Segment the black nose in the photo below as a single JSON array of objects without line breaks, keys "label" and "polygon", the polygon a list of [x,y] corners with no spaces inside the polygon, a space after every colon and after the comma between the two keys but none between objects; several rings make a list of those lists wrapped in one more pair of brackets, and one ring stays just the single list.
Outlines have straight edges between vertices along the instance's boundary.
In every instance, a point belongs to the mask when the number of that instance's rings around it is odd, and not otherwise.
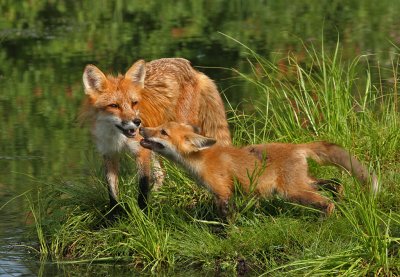
[{"label": "black nose", "polygon": [[141,124],[141,120],[139,118],[135,118],[133,121],[134,124],[138,126]]}]

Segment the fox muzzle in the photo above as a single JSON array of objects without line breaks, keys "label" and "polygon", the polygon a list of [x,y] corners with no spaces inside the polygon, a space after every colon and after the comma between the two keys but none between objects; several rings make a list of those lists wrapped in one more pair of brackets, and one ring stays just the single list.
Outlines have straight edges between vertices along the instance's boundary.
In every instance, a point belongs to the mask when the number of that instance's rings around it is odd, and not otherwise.
[{"label": "fox muzzle", "polygon": [[136,133],[136,131],[139,127],[141,123],[141,120],[138,118],[133,119],[135,120],[129,121],[122,121],[121,124],[117,124],[115,125],[126,137],[131,138],[135,137]]}]

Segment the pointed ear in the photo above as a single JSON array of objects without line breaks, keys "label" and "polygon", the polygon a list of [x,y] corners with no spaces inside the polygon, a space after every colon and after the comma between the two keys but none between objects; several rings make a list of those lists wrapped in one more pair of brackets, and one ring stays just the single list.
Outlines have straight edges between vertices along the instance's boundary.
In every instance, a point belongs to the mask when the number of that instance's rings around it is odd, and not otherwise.
[{"label": "pointed ear", "polygon": [[210,147],[216,143],[216,140],[212,138],[205,137],[201,135],[193,133],[194,134],[187,135],[186,138],[186,142],[189,143],[194,152],[195,152],[206,149]]},{"label": "pointed ear", "polygon": [[138,60],[138,61],[134,63],[126,73],[125,76],[125,78],[130,80],[135,83],[138,83],[143,89],[144,85],[144,81],[146,74],[145,65],[145,61],[143,60]]},{"label": "pointed ear", "polygon": [[100,91],[104,86],[107,81],[107,79],[103,72],[96,67],[97,66],[91,65],[90,64],[85,67],[83,75],[83,81],[85,89],[85,93],[88,94],[91,90],[95,90]]}]

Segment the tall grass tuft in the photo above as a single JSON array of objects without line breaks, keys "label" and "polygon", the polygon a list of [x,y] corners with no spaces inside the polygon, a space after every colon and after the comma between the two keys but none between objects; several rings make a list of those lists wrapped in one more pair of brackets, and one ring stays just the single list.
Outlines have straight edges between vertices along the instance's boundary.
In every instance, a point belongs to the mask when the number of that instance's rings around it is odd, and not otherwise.
[{"label": "tall grass tuft", "polygon": [[[158,272],[171,271],[175,273],[200,270],[204,273],[242,274],[251,273],[268,275],[354,275],[358,276],[373,275],[383,276],[400,274],[400,177],[398,173],[400,146],[400,122],[397,85],[397,69],[393,68],[395,83],[387,83],[369,67],[362,67],[368,57],[355,57],[353,61],[345,63],[342,58],[339,40],[334,49],[304,45],[304,56],[291,53],[272,62],[242,45],[247,52],[251,73],[245,73],[234,70],[239,78],[247,84],[249,89],[257,91],[254,98],[248,101],[250,109],[244,112],[232,108],[230,121],[236,145],[274,141],[302,142],[316,140],[328,140],[342,145],[367,164],[379,176],[380,190],[377,196],[369,193],[369,189],[361,186],[347,174],[331,168],[322,168],[310,163],[311,169],[317,176],[340,178],[346,188],[343,198],[338,202],[335,214],[327,219],[317,211],[277,199],[258,199],[237,189],[232,205],[236,208],[230,221],[222,223],[217,216],[212,197],[205,189],[198,186],[180,169],[165,160],[165,168],[168,175],[162,188],[152,194],[147,212],[140,211],[136,204],[136,178],[129,173],[121,177],[121,196],[128,215],[109,222],[105,216],[107,209],[105,184],[97,177],[85,184],[60,183],[49,187],[30,205],[36,221],[37,238],[40,243],[39,251],[59,262],[103,262],[122,263],[143,271]],[[257,173],[249,173],[249,177],[256,183]]]},{"label": "tall grass tuft", "polygon": [[[319,139],[327,139],[341,144],[355,152],[364,160],[369,161],[371,171],[377,168],[378,172],[383,160],[398,165],[400,125],[397,98],[397,69],[394,69],[395,82],[392,88],[385,87],[388,91],[383,91],[382,85],[372,84],[372,72],[368,69],[360,78],[359,63],[364,57],[358,57],[346,65],[341,61],[339,41],[331,54],[326,54],[323,44],[319,53],[314,46],[304,47],[307,54],[307,62],[304,66],[295,55],[288,55],[285,69],[264,59],[245,46],[250,52],[252,57],[249,61],[254,74],[248,75],[235,71],[243,78],[257,88],[259,94],[252,117],[239,126],[240,134],[244,133],[253,143],[273,139],[287,141],[299,141]],[[352,237],[359,239],[359,244],[352,250],[316,259],[296,261],[277,268],[291,268],[291,273],[297,270],[305,272],[319,269],[314,274],[332,273],[339,268],[338,273],[357,271],[361,275],[370,273],[389,274],[394,267],[398,271],[398,258],[388,250],[400,241],[391,235],[391,224],[398,225],[398,221],[393,221],[393,214],[399,215],[398,203],[394,210],[383,211],[372,194],[366,193],[365,189],[358,188],[355,194],[354,189],[347,188],[349,197],[347,203],[338,205],[340,213],[350,224]],[[383,192],[387,182],[396,184],[399,180],[398,174],[395,180],[387,180],[382,176],[381,183]],[[255,138],[253,132],[247,136],[246,125],[260,130]],[[233,121],[238,121],[243,115],[234,115]],[[320,271],[326,267],[328,271]],[[379,78],[379,83],[384,82]]]}]

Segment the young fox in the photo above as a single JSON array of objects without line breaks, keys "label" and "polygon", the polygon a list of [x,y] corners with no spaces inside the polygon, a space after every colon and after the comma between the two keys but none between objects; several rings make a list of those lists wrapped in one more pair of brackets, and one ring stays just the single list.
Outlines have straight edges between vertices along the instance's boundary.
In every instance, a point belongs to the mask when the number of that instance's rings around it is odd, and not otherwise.
[{"label": "young fox", "polygon": [[136,156],[139,176],[139,190],[138,203],[141,209],[146,207],[147,197],[149,186],[151,151],[140,147],[137,132],[138,126],[156,126],[169,121],[182,122],[201,126],[203,135],[215,137],[221,145],[230,145],[231,141],[229,129],[222,100],[213,81],[205,75],[193,69],[187,60],[180,58],[165,58],[146,63],[142,60],[135,62],[124,75],[112,76],[107,76],[94,65],[87,65],[83,74],[83,82],[86,96],[83,104],[80,121],[89,122],[99,152],[104,156],[111,206],[116,205],[118,198],[118,179],[119,153],[123,150],[127,150]]},{"label": "young fox", "polygon": [[[340,187],[331,186],[330,181],[317,179],[309,175],[308,170],[307,158],[310,158],[321,164],[331,164],[348,170],[364,184],[370,179],[367,169],[344,149],[334,144],[326,142],[314,142],[302,144],[280,143],[273,143],[252,145],[241,148],[223,145],[214,145],[217,140],[198,134],[196,127],[181,123],[169,122],[155,128],[140,128],[140,133],[144,139],[140,142],[143,147],[150,149],[181,165],[216,196],[216,203],[221,216],[225,218],[228,207],[228,201],[232,194],[234,186],[234,179],[238,180],[245,191],[249,191],[251,185],[249,176],[253,176],[256,185],[255,191],[259,196],[267,197],[275,193],[290,201],[313,206],[329,214],[334,210],[334,204],[317,192],[320,185],[339,191]],[[378,186],[376,176],[372,175],[373,190],[377,191]]]}]

